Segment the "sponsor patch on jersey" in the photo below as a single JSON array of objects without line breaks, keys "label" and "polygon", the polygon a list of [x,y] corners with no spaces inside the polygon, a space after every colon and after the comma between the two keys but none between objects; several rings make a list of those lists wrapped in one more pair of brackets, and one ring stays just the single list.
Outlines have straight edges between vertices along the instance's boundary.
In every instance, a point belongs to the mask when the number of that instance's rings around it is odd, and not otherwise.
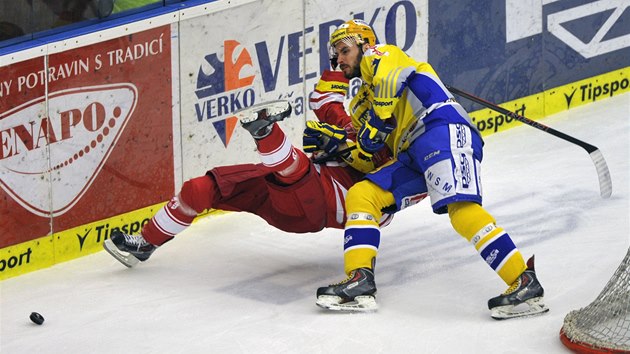
[{"label": "sponsor patch on jersey", "polygon": [[470,166],[469,160],[467,158],[465,154],[461,153],[460,156],[461,179],[461,184],[463,189],[468,189],[470,188],[470,184],[472,180],[472,176]]}]

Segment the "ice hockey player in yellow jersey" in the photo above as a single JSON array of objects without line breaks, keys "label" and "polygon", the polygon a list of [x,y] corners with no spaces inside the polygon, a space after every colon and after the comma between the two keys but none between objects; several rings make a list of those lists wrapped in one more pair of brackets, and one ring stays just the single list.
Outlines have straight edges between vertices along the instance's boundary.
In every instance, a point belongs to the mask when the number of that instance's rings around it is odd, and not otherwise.
[{"label": "ice hockey player in yellow jersey", "polygon": [[409,202],[408,197],[428,189],[433,211],[437,214],[448,214],[454,230],[472,244],[486,262],[509,287],[504,293],[489,300],[488,305],[493,318],[500,319],[525,316],[549,311],[543,302],[544,291],[536,276],[532,257],[527,263],[506,231],[496,224],[494,217],[482,207],[482,193],[480,175],[480,164],[483,157],[483,141],[467,113],[443,84],[430,64],[416,61],[396,46],[376,44],[376,37],[371,27],[363,21],[355,19],[341,24],[332,34],[330,40],[331,62],[335,63],[348,79],[361,77],[363,84],[348,107],[357,133],[357,147],[350,158],[367,160],[387,148],[394,158],[370,173],[347,192],[346,205],[348,218],[344,229],[344,261],[347,278],[339,283],[317,289],[317,305],[326,309],[346,311],[372,311],[376,309],[374,267],[380,240],[379,222],[384,208],[400,210]]}]

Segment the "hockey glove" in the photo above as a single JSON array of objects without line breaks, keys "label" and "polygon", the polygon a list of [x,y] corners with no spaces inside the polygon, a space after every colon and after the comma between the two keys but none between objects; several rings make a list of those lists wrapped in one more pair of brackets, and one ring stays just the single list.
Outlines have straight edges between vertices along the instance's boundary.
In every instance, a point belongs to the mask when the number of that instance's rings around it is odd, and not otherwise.
[{"label": "hockey glove", "polygon": [[340,145],[346,142],[347,137],[347,133],[344,129],[334,125],[313,121],[306,121],[306,127],[303,134],[303,148],[304,152],[311,153],[321,151],[329,155],[338,150]]},{"label": "hockey glove", "polygon": [[359,152],[366,157],[370,158],[376,152],[385,146],[385,141],[387,137],[395,128],[395,124],[387,123],[376,115],[372,109],[369,115],[370,116],[368,120],[364,121],[358,133],[357,139]]}]

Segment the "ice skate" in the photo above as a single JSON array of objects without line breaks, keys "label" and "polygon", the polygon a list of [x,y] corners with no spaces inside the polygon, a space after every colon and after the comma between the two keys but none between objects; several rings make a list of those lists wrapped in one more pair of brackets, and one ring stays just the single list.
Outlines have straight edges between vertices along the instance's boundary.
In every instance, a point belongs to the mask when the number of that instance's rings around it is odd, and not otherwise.
[{"label": "ice skate", "polygon": [[106,251],[126,266],[131,268],[141,261],[146,261],[151,255],[157,247],[149,243],[140,235],[129,235],[115,229],[111,234],[109,239],[105,240],[103,245]]},{"label": "ice skate", "polygon": [[326,287],[320,287],[317,291],[317,299],[316,304],[323,308],[336,311],[363,312],[375,311],[378,307],[375,300],[376,288],[373,270],[366,268],[360,268],[352,271],[348,278],[338,284],[334,284]]},{"label": "ice skate", "polygon": [[256,139],[260,139],[270,134],[273,123],[281,121],[290,116],[291,112],[291,106],[287,101],[279,100],[262,103],[245,108],[235,113],[235,114],[239,119],[242,126]]},{"label": "ice skate", "polygon": [[534,267],[534,255],[527,262],[527,268],[511,286],[502,294],[489,300],[487,305],[491,311],[491,317],[498,320],[535,315],[544,313],[549,311],[543,301],[544,290],[537,278]]}]

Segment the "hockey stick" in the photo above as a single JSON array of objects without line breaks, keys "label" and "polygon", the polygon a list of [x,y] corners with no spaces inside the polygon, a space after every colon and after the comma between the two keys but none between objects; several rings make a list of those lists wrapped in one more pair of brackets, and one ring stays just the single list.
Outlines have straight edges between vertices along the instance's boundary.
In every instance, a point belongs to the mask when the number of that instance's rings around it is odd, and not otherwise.
[{"label": "hockey stick", "polygon": [[353,146],[337,151],[331,154],[328,154],[314,158],[313,159],[313,163],[319,164],[327,162],[335,159],[343,155],[356,149],[357,147],[358,146],[354,145]]},{"label": "hockey stick", "polygon": [[453,93],[461,96],[514,119],[564,140],[577,145],[586,150],[594,163],[598,175],[600,190],[600,194],[602,198],[609,198],[612,193],[612,183],[610,173],[607,165],[602,153],[597,147],[535,121],[515,113],[461,90],[445,84],[447,89]]}]

